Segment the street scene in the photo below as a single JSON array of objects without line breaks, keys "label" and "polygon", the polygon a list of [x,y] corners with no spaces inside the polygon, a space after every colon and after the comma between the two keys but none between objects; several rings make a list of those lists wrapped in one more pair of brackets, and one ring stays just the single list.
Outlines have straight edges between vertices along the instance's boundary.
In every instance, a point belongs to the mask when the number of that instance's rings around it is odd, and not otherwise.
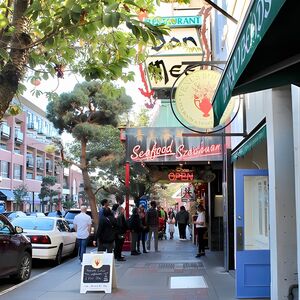
[{"label": "street scene", "polygon": [[0,300],[72,298],[164,300],[169,299],[259,299],[286,300],[299,299],[298,289],[300,260],[300,186],[300,83],[299,79],[300,31],[297,21],[300,2],[289,0],[68,0],[2,0],[0,8]]}]

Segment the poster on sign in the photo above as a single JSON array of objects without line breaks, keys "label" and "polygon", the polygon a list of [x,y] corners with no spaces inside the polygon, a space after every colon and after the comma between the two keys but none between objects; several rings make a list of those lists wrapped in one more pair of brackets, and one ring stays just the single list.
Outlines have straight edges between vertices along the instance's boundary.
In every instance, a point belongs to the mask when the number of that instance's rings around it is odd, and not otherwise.
[{"label": "poster on sign", "polygon": [[114,262],[114,258],[112,253],[96,253],[94,254],[84,254],[82,263],[81,280],[80,293],[86,293],[89,291],[103,291],[106,293],[112,293],[112,288],[116,288],[116,278]]}]

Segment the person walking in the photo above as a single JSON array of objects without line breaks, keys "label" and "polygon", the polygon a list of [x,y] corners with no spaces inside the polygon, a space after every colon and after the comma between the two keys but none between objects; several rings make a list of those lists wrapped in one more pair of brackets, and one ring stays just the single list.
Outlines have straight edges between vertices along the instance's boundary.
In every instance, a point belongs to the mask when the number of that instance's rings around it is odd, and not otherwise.
[{"label": "person walking", "polygon": [[91,229],[92,221],[90,216],[86,214],[87,210],[86,206],[82,205],[81,208],[81,212],[75,216],[73,223],[74,229],[76,231],[77,235],[77,239],[78,255],[81,262],[82,262],[83,256],[83,255],[86,251],[86,249]]},{"label": "person walking", "polygon": [[114,255],[118,262],[119,261],[126,261],[125,257],[122,254],[122,250],[125,239],[126,232],[128,228],[126,220],[124,214],[125,209],[121,206],[120,205],[117,209],[117,215],[116,219],[117,223],[117,231],[115,241]]},{"label": "person walking", "polygon": [[94,246],[98,245],[98,251],[105,251],[108,253],[112,253],[113,251],[115,238],[117,230],[117,223],[109,207],[107,207],[103,209],[103,217],[99,217],[99,222],[97,232],[95,236],[95,241],[94,239],[93,244]]},{"label": "person walking", "polygon": [[189,223],[189,214],[186,210],[184,206],[182,206],[181,205],[180,210],[176,215],[176,219],[175,226],[178,224],[180,240],[186,240],[186,227]]},{"label": "person walking", "polygon": [[146,216],[146,223],[148,227],[149,230],[147,242],[147,250],[150,250],[151,245],[152,233],[154,236],[154,247],[156,252],[158,252],[158,233],[159,221],[159,217],[158,213],[156,209],[156,201],[152,200],[150,203],[150,207],[151,206],[147,211]]},{"label": "person walking", "polygon": [[198,252],[196,256],[196,258],[198,258],[204,255],[205,255],[205,246],[203,237],[205,232],[206,232],[206,221],[205,210],[203,206],[204,205],[199,204],[198,208],[197,206],[197,211],[198,215],[197,218],[194,222],[194,224],[196,224],[197,235],[198,247]]},{"label": "person walking", "polygon": [[138,208],[136,207],[132,209],[132,214],[129,219],[128,221],[130,230],[131,232],[131,255],[138,255],[142,253],[139,251],[138,250],[138,237],[141,232],[142,227],[140,218],[138,212]]},{"label": "person walking", "polygon": [[170,239],[173,239],[174,238],[175,226],[175,214],[172,208],[170,208],[168,212],[168,218],[167,222],[169,227]]}]

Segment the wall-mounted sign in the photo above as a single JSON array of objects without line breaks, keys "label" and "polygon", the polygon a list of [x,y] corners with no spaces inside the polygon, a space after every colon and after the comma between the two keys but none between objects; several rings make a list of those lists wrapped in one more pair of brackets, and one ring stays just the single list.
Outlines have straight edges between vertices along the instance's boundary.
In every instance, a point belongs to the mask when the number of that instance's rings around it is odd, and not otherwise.
[{"label": "wall-mounted sign", "polygon": [[171,182],[182,182],[193,181],[194,179],[194,172],[193,170],[178,168],[174,169],[176,170],[170,170],[168,174],[168,178],[170,181]]},{"label": "wall-mounted sign", "polygon": [[[188,68],[192,66],[193,62],[197,63],[201,61],[202,59],[201,55],[178,55],[174,56],[149,56],[146,60],[147,69],[152,66],[158,67],[161,71],[162,79],[158,81],[153,78],[149,79],[152,89],[156,89],[167,88],[171,89],[174,84],[176,80],[180,75],[180,74],[185,73],[185,75],[191,74],[195,70],[200,68],[198,67],[194,67],[187,71]],[[180,76],[182,77],[177,81],[176,86],[183,80],[184,76]]]},{"label": "wall-mounted sign", "polygon": [[175,96],[175,101],[177,110],[180,114],[184,120],[185,120],[190,124],[199,128],[213,128],[214,122],[214,118],[211,101],[215,91],[217,85],[221,75],[219,72],[211,70],[198,70],[184,77],[180,82],[177,88]]},{"label": "wall-mounted sign", "polygon": [[116,278],[114,262],[113,254],[109,253],[98,253],[96,254],[84,254],[83,257],[82,265],[81,280],[80,293],[85,293],[88,291],[103,291],[106,293],[112,293],[112,288],[116,288]]},{"label": "wall-mounted sign", "polygon": [[147,18],[143,21],[149,23],[154,26],[162,25],[166,25],[170,27],[198,27],[202,25],[202,17],[200,16],[178,16],[162,17],[158,16],[158,17],[151,18]]},{"label": "wall-mounted sign", "polygon": [[183,137],[183,133],[190,133],[189,129],[181,128],[164,128],[154,127],[152,128],[126,128],[126,134],[127,138],[126,143],[126,152],[127,160],[133,162],[155,162],[166,161],[170,162],[191,161],[222,161],[222,138],[215,136],[188,137],[190,138]]}]

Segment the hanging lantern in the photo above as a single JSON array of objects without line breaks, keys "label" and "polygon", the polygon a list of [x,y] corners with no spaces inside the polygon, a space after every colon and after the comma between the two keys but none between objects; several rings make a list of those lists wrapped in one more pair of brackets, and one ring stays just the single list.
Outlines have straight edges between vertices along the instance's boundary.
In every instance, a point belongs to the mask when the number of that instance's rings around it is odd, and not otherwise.
[{"label": "hanging lantern", "polygon": [[34,77],[33,79],[32,77],[31,84],[35,86],[39,86],[41,83],[41,81],[37,78]]}]

